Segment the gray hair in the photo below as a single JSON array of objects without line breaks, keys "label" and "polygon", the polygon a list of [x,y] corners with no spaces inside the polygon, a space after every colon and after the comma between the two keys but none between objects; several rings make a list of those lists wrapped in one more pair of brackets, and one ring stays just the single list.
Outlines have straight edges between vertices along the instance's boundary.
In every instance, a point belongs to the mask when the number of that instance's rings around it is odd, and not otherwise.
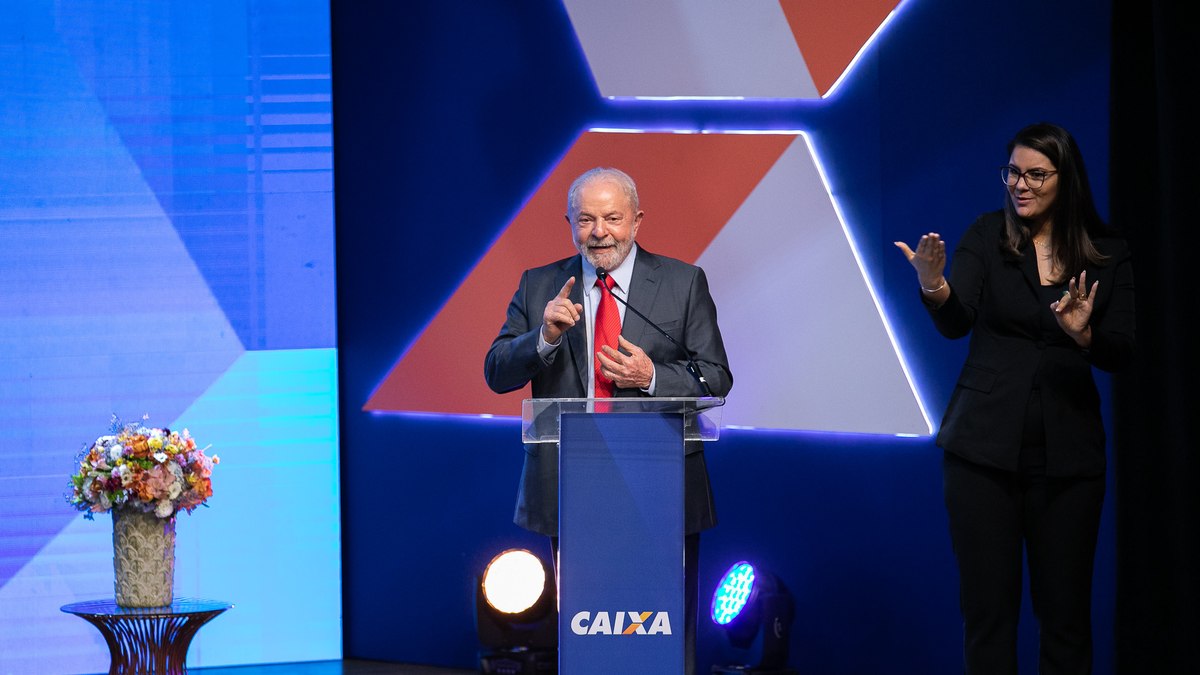
[{"label": "gray hair", "polygon": [[567,216],[572,223],[579,212],[579,193],[583,186],[593,182],[607,180],[616,183],[622,190],[627,198],[632,209],[636,213],[639,209],[639,200],[635,182],[631,177],[619,169],[604,167],[596,167],[584,173],[574,180],[568,191],[568,205]]}]

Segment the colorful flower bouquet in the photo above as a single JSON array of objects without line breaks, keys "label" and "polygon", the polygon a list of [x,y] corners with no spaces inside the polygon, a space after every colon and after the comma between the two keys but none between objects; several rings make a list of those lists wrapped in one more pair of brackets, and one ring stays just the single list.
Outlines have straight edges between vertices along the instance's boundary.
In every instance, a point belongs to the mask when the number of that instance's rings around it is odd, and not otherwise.
[{"label": "colorful flower bouquet", "polygon": [[115,508],[150,513],[161,519],[173,518],[178,511],[191,512],[206,501],[213,493],[210,477],[213,465],[220,463],[219,456],[205,456],[204,448],[198,448],[188,429],[178,432],[163,428],[154,428],[135,423],[123,424],[114,414],[110,434],[101,436],[80,454],[78,472],[71,476],[72,493],[67,497],[72,506],[85,513],[85,518],[92,519],[95,513],[107,512]]}]

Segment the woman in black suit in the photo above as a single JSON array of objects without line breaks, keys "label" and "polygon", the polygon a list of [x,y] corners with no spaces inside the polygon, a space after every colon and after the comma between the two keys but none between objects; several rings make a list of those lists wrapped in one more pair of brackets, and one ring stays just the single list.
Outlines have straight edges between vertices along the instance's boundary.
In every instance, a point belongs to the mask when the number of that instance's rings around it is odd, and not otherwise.
[{"label": "woman in black suit", "polygon": [[1032,602],[1040,630],[1040,673],[1089,673],[1092,665],[1091,578],[1105,484],[1105,436],[1092,366],[1112,372],[1131,361],[1134,343],[1133,273],[1127,244],[1107,229],[1095,208],[1082,157],[1073,137],[1061,127],[1042,123],[1021,129],[1008,145],[1009,159],[1000,174],[1008,190],[1003,210],[984,214],[967,230],[957,248],[947,280],[945,244],[936,232],[922,236],[915,251],[896,241],[918,274],[922,299],[940,333],[951,339],[970,335],[969,352],[936,438],[943,451],[944,490],[953,547],[958,563],[967,673],[1017,673],[1017,631],[1022,589],[1022,552],[1028,557]]}]

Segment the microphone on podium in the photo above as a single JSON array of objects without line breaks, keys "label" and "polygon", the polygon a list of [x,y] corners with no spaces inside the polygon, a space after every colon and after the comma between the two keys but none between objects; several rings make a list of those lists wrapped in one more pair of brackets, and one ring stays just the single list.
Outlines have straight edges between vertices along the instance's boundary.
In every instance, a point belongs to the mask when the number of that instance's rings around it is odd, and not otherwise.
[{"label": "microphone on podium", "polygon": [[[615,293],[610,293],[613,297],[665,337],[685,355],[687,362],[686,369],[696,380],[702,389],[706,397],[714,397],[705,378],[693,358],[690,352],[664,330]],[[605,269],[597,267],[596,272],[599,279],[607,284],[606,279],[609,275]]]}]

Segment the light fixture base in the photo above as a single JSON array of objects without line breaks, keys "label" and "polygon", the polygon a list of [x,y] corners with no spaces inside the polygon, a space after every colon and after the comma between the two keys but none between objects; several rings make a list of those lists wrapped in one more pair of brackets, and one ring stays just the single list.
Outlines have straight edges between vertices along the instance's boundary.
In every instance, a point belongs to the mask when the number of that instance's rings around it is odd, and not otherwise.
[{"label": "light fixture base", "polygon": [[486,675],[554,675],[558,673],[557,651],[532,650],[520,648],[509,650],[494,650],[480,653],[480,672]]},{"label": "light fixture base", "polygon": [[799,675],[798,671],[794,669],[788,668],[779,669],[775,668],[762,668],[746,665],[714,665],[711,669],[711,675]]}]

